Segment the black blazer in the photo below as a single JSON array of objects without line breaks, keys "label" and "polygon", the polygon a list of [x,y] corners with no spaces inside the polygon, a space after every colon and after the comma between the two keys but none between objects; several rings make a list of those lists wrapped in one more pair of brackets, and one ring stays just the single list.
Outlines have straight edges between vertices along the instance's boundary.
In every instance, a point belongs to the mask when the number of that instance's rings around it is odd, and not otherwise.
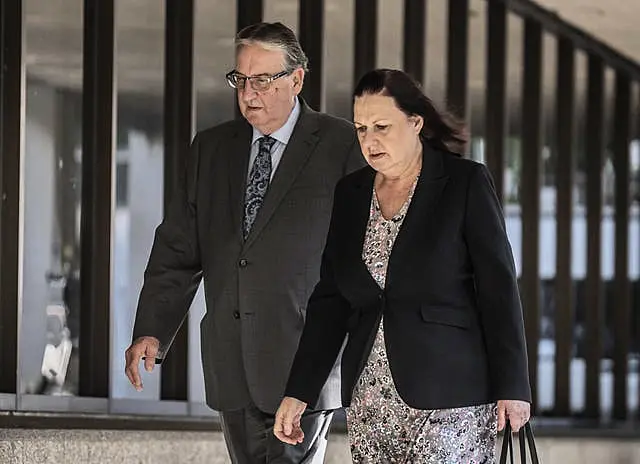
[{"label": "black blazer", "polygon": [[421,409],[453,408],[481,404],[503,399],[531,400],[522,312],[514,264],[501,209],[489,172],[483,165],[433,148],[424,144],[422,170],[408,211],[395,243],[389,262],[385,288],[381,289],[370,275],[361,257],[376,172],[368,166],[342,179],[336,187],[332,217],[321,268],[321,278],[310,298],[307,310],[307,320],[286,388],[286,395],[306,401],[312,408],[346,339],[341,364],[343,406],[349,406],[353,390],[370,352],[379,322],[383,314],[386,345],[391,370],[398,393],[409,406]]}]

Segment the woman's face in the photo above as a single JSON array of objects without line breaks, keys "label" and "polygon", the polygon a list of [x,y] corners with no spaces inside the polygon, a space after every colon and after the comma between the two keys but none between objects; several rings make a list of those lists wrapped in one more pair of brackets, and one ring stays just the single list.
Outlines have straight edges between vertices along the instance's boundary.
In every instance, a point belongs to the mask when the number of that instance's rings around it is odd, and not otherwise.
[{"label": "woman's face", "polygon": [[399,176],[415,163],[417,157],[421,156],[421,144],[419,135],[423,125],[423,118],[419,116],[413,116],[409,117],[399,109],[392,97],[379,94],[366,94],[355,98],[354,107],[354,123],[363,155],[370,166],[377,171],[393,177]]}]

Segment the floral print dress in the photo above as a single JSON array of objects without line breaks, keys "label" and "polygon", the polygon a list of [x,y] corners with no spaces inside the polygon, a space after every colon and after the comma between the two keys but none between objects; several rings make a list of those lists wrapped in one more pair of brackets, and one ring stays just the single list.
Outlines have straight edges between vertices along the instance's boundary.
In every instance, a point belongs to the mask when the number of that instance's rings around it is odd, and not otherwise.
[{"label": "floral print dress", "polygon": [[[497,421],[496,404],[491,404],[453,409],[431,410],[421,410],[412,408],[403,401],[396,390],[390,370],[385,347],[383,324],[381,320],[374,343],[366,364],[355,388],[351,405],[347,410],[347,424],[353,462],[358,464],[415,463],[435,464],[494,463]],[[406,201],[396,215],[388,220],[382,215],[375,190],[372,196],[369,219],[363,249],[362,258],[372,276],[382,289],[385,285],[388,261],[396,238],[405,217],[415,190],[416,180]]]}]

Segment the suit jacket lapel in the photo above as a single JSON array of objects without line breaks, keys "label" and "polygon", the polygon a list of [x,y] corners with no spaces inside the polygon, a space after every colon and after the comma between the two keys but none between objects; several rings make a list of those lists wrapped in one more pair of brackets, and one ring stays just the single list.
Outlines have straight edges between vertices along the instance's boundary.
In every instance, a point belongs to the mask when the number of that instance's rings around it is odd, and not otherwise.
[{"label": "suit jacket lapel", "polygon": [[263,204],[259,211],[245,244],[245,248],[252,244],[265,226],[286,194],[315,149],[319,139],[318,133],[319,126],[314,112],[301,102],[302,106],[299,118],[290,140],[286,147],[277,169],[266,194]]},{"label": "suit jacket lapel", "polygon": [[420,175],[410,204],[407,213],[394,244],[389,260],[387,272],[386,287],[393,285],[393,280],[396,275],[396,267],[406,265],[409,261],[409,255],[414,252],[416,245],[423,248],[429,239],[428,231],[434,226],[433,216],[444,188],[448,180],[443,165],[443,154],[431,148],[428,144],[423,143],[423,163]]},{"label": "suit jacket lapel", "polygon": [[244,211],[244,204],[249,161],[252,132],[251,126],[245,122],[237,129],[228,146],[222,149],[228,150],[227,154],[229,161],[228,181],[229,187],[229,200],[231,212],[231,216],[236,233],[239,239],[243,241],[242,234],[242,226]]}]

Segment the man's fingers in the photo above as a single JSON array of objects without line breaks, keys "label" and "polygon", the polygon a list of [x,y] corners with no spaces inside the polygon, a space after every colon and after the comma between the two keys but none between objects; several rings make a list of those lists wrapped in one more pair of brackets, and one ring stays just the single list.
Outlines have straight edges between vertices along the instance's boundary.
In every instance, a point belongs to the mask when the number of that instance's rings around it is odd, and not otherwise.
[{"label": "man's fingers", "polygon": [[146,358],[144,364],[147,371],[152,372],[158,354],[159,342],[156,338],[150,337],[140,337],[126,350],[125,355],[126,363],[125,372],[131,384],[140,392],[143,388],[142,382],[139,370],[139,365],[142,358]]},{"label": "man's fingers", "polygon": [[132,347],[127,350],[126,357],[127,363],[125,371],[127,376],[132,384],[138,391],[142,390],[142,383],[140,375],[138,366],[142,356],[141,352]]},{"label": "man's fingers", "polygon": [[134,380],[129,368],[125,368],[125,373],[128,379],[132,385],[134,384]]},{"label": "man's fingers", "polygon": [[148,343],[146,347],[144,355],[145,357],[145,369],[150,373],[153,369],[155,364],[155,360],[158,354],[158,347],[153,344]]},{"label": "man's fingers", "polygon": [[129,365],[128,365],[126,369],[127,375],[131,383],[138,391],[142,390],[142,383],[141,378],[139,373],[138,364],[140,357],[133,357],[134,361]]},{"label": "man's fingers", "polygon": [[155,364],[155,357],[152,357],[146,356],[144,363],[146,371],[151,372],[152,372],[153,369]]}]

